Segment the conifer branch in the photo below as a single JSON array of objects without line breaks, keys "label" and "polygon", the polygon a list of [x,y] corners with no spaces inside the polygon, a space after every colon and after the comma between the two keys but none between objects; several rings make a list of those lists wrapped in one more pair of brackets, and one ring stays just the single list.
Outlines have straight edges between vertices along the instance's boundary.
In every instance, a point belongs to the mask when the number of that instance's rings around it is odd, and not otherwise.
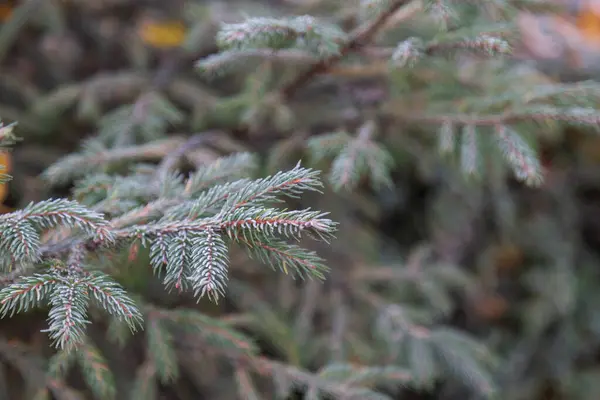
[{"label": "conifer branch", "polygon": [[354,136],[342,131],[316,136],[308,140],[308,147],[314,162],[332,158],[331,169],[328,179],[331,186],[337,191],[343,188],[349,190],[355,189],[363,176],[368,176],[373,187],[378,188],[385,186],[390,186],[391,182],[390,172],[394,164],[393,159],[386,149],[376,142],[374,138],[377,126],[374,121],[368,120],[358,129],[358,133]]},{"label": "conifer branch", "polygon": [[140,366],[137,370],[136,376],[133,387],[131,388],[130,397],[133,400],[142,400],[156,398],[158,391],[158,384],[155,379],[156,372],[155,367],[152,362],[148,361]]},{"label": "conifer branch", "polygon": [[448,53],[453,54],[458,50],[466,50],[491,56],[505,54],[509,54],[511,50],[510,45],[504,39],[488,34],[481,34],[472,38],[450,39],[443,41],[435,41],[426,44],[418,38],[410,38],[399,43],[395,49],[379,49],[375,52],[381,57],[387,53],[396,67],[413,67],[422,57]]},{"label": "conifer branch", "polygon": [[537,156],[528,144],[518,134],[508,127],[498,124],[495,128],[495,135],[499,146],[504,156],[509,162],[518,180],[527,182],[531,186],[536,186],[540,184],[542,180],[542,173],[540,164]]},{"label": "conifer branch", "polygon": [[[318,171],[297,165],[268,176],[256,179],[264,160],[251,153],[232,154],[202,166],[203,152],[190,152],[205,143],[213,131],[187,138],[165,137],[170,124],[186,123],[185,116],[193,108],[192,126],[231,128],[237,136],[239,127],[274,133],[344,128],[309,138],[303,134],[278,143],[280,164],[294,162],[308,152],[313,162],[329,162],[328,186],[337,191],[358,189],[363,182],[404,192],[403,185],[392,188],[392,169],[407,135],[377,140],[379,124],[390,133],[415,122],[432,124],[437,129],[439,154],[457,157],[464,174],[490,179],[488,188],[501,192],[506,170],[496,166],[501,157],[488,157],[487,151],[498,151],[516,178],[532,186],[541,182],[542,169],[533,143],[526,141],[528,123],[558,122],[600,127],[598,84],[532,86],[524,79],[492,69],[493,79],[479,77],[483,65],[466,56],[468,69],[443,58],[430,60],[426,57],[468,51],[498,56],[511,50],[504,38],[512,22],[463,28],[458,18],[451,32],[441,32],[430,42],[412,37],[391,48],[370,47],[379,32],[423,9],[443,24],[456,16],[480,22],[476,1],[427,0],[398,11],[410,1],[364,0],[370,15],[343,10],[343,26],[365,17],[368,21],[350,34],[311,16],[283,18],[249,18],[241,23],[223,24],[216,38],[223,51],[199,62],[198,67],[212,74],[266,60],[266,68],[251,76],[239,95],[217,101],[209,95],[209,116],[204,116],[204,93],[188,81],[166,93],[183,55],[180,50],[168,52],[154,80],[140,73],[110,74],[79,84],[67,85],[36,102],[32,115],[56,117],[60,109],[75,108],[76,118],[99,124],[99,136],[86,141],[81,151],[64,158],[46,171],[45,179],[65,185],[75,178],[75,201],[63,199],[33,203],[16,212],[0,215],[0,261],[7,272],[0,277],[0,317],[47,306],[50,339],[59,350],[49,361],[49,382],[36,393],[42,398],[63,385],[71,367],[80,368],[84,382],[98,399],[117,397],[115,381],[105,357],[87,333],[101,310],[108,321],[108,338],[123,345],[131,331],[144,327],[143,356],[131,388],[131,397],[142,400],[163,395],[166,388],[181,384],[179,378],[206,379],[191,351],[199,350],[206,365],[228,364],[241,396],[266,397],[262,380],[272,380],[280,397],[285,398],[298,388],[306,398],[390,399],[381,390],[403,386],[434,393],[441,383],[464,383],[474,392],[487,397],[494,389],[490,356],[465,333],[438,326],[441,320],[457,314],[457,295],[481,290],[464,267],[426,265],[433,257],[454,258],[444,245],[426,257],[410,257],[405,265],[360,267],[351,259],[347,271],[334,279],[332,299],[319,308],[319,297],[307,290],[304,303],[289,295],[289,279],[263,303],[239,279],[249,271],[234,269],[237,246],[261,263],[295,277],[324,279],[329,269],[320,255],[300,245],[305,237],[329,242],[339,226],[326,213],[306,207],[301,195],[325,190]],[[321,96],[310,97],[316,104],[283,104],[318,75],[335,72],[353,53],[368,61],[376,60],[379,76],[385,76],[391,90],[369,90],[376,84],[350,82],[349,99],[321,108]],[[230,293],[243,318],[217,319],[197,310],[149,305],[140,295],[129,294],[142,272],[153,272],[167,290],[190,291],[195,300],[219,301]],[[460,204],[450,201],[449,211],[433,209],[435,236],[464,240],[452,230],[438,229],[437,222],[448,214],[464,225]],[[134,101],[102,114],[100,104],[116,86]],[[271,341],[286,362],[263,357],[262,343]],[[435,201],[457,188],[453,181],[428,194]],[[372,74],[373,67],[347,60],[359,78]],[[508,13],[516,10],[512,1],[497,1],[489,7]],[[295,327],[282,314],[299,306],[302,314]],[[9,128],[0,124],[0,148],[11,144]],[[320,327],[321,311],[334,314],[330,324]],[[254,328],[259,343],[236,328]],[[466,189],[465,199],[476,201],[480,191]],[[365,318],[358,320],[347,314],[351,304]],[[429,174],[429,153],[417,161]],[[187,155],[193,172],[178,170]],[[293,78],[281,88],[278,81],[290,71]],[[386,101],[400,90],[402,104]],[[429,61],[425,68],[407,69],[423,59]],[[392,197],[387,193],[373,200],[382,205]],[[0,340],[0,355],[5,360],[6,345]],[[323,363],[328,354],[340,363]],[[127,282],[127,289],[116,282],[117,276]],[[560,308],[573,307],[569,297]],[[489,164],[494,175],[481,173]],[[445,170],[436,179],[454,175]],[[333,108],[342,118],[329,116]],[[374,308],[381,313],[371,320]]]},{"label": "conifer branch", "polygon": [[[328,395],[340,398],[357,400],[362,399],[385,400],[389,400],[388,396],[383,395],[379,393],[364,387],[356,386],[350,381],[340,383],[330,380],[326,380],[316,374],[312,374],[304,370],[285,364],[271,360],[265,357],[253,357],[255,358],[239,357],[243,365],[247,365],[258,374],[276,379],[280,377],[290,382],[292,387],[301,388],[314,395]],[[403,374],[398,374],[398,377],[406,378]]]},{"label": "conifer branch", "polygon": [[72,154],[60,160],[45,171],[43,175],[50,183],[55,184],[65,183],[74,178],[78,178],[92,172],[98,167],[126,161],[131,162],[141,162],[146,161],[159,160],[176,150],[180,145],[186,141],[183,138],[175,137],[167,139],[155,141],[148,144],[137,146],[130,146],[113,149],[106,148],[103,144],[91,142],[84,148],[81,154]]},{"label": "conifer branch", "polygon": [[315,252],[309,251],[293,244],[282,241],[277,241],[267,238],[260,239],[255,236],[252,241],[241,238],[237,239],[248,248],[247,249],[251,256],[274,268],[278,268],[286,274],[298,275],[303,278],[306,276],[316,276],[317,278],[324,279],[324,272],[329,271],[324,262]]},{"label": "conifer branch", "polygon": [[83,286],[79,284],[79,281],[76,276],[71,275],[64,279],[60,280],[54,285],[53,294],[49,299],[51,307],[49,314],[49,328],[43,331],[49,333],[49,336],[55,346],[61,349],[71,349],[77,344],[83,342],[85,335],[85,326],[90,323],[87,317],[87,294]]},{"label": "conifer branch", "polygon": [[[125,321],[134,329],[141,319],[137,309],[122,289],[107,276],[98,272],[86,271],[83,267],[85,252],[96,252],[103,243],[113,246],[131,243],[149,247],[151,264],[155,274],[164,275],[165,288],[183,291],[191,288],[198,299],[206,296],[215,301],[224,296],[228,272],[228,240],[242,244],[272,266],[276,262],[282,262],[284,272],[291,266],[297,272],[323,279],[327,269],[315,254],[275,238],[299,240],[303,233],[320,241],[332,239],[337,224],[325,217],[326,213],[309,210],[289,210],[270,207],[282,201],[281,197],[297,197],[305,191],[319,191],[322,186],[316,171],[296,165],[292,170],[279,172],[272,176],[255,180],[241,179],[231,182],[226,181],[238,177],[240,167],[254,166],[254,159],[248,155],[241,154],[220,159],[211,165],[201,168],[184,181],[165,179],[171,188],[173,199],[153,202],[133,209],[109,223],[92,214],[86,216],[102,226],[101,234],[90,228],[97,235],[87,239],[67,239],[37,250],[39,254],[47,255],[53,252],[57,256],[71,249],[66,271],[69,280],[66,284],[60,268],[55,268],[46,279],[54,285],[53,290],[64,284],[69,285],[71,295],[67,296],[61,312],[55,315],[69,327],[75,326],[74,318],[84,324],[88,296],[108,313]],[[108,196],[115,186],[132,182],[99,176],[100,181],[90,181],[80,186],[79,194],[92,193]],[[6,288],[7,302],[23,301],[27,305],[31,302],[24,294],[11,298],[17,288],[14,283]],[[33,221],[40,217],[45,227],[53,227],[43,220],[48,214],[39,214],[37,206],[25,209]],[[67,334],[53,323],[56,338],[75,335],[77,341],[81,338],[82,330]],[[165,193],[149,190],[144,201],[163,197]],[[71,316],[72,302],[77,302],[79,314]],[[128,194],[121,190],[113,193],[121,199]],[[157,167],[158,175],[164,175],[164,164]],[[71,212],[75,205],[68,203]],[[85,293],[78,292],[83,286]]]},{"label": "conifer branch", "polygon": [[443,115],[426,115],[415,113],[399,113],[397,110],[390,113],[391,116],[408,121],[415,121],[433,123],[449,123],[465,125],[488,126],[504,125],[530,121],[537,122],[557,121],[587,126],[597,127],[600,126],[600,113],[590,108],[576,107],[563,108],[541,105],[532,105],[520,110],[510,110],[503,113],[492,115],[447,114]]},{"label": "conifer branch", "polygon": [[78,395],[76,391],[68,387],[62,376],[54,376],[45,372],[44,367],[44,361],[34,351],[34,350],[19,340],[7,340],[0,337],[0,356],[5,364],[9,364],[17,370],[28,384],[36,393],[41,399],[53,395],[57,398],[78,399]]},{"label": "conifer branch", "polygon": [[471,124],[466,124],[463,128],[461,136],[462,141],[461,148],[461,167],[464,173],[471,176],[478,175],[480,172],[481,162],[480,157],[481,155],[478,142],[479,142],[476,131],[475,126]]},{"label": "conifer branch", "polygon": [[247,175],[252,174],[257,168],[257,160],[255,156],[249,153],[236,153],[236,154],[218,159],[217,162],[204,166],[196,170],[188,180],[185,187],[185,195],[191,197],[196,195],[205,190],[208,190],[214,186],[236,179],[240,179]]},{"label": "conifer branch", "polygon": [[165,320],[161,317],[159,313],[155,311],[151,311],[148,316],[146,331],[148,344],[147,344],[150,360],[154,366],[156,374],[162,383],[166,384],[176,379],[179,375],[179,367],[173,341],[173,337],[167,326],[165,326]]},{"label": "conifer branch", "polygon": [[392,15],[403,6],[409,3],[409,0],[395,0],[390,3],[387,9],[383,11],[374,19],[350,34],[350,36],[346,43],[340,47],[339,52],[328,57],[314,64],[281,89],[281,94],[284,99],[291,98],[298,89],[309,81],[315,76],[324,73],[348,54],[367,44]]},{"label": "conifer branch", "polygon": [[39,231],[57,227],[61,225],[74,229],[80,229],[85,235],[92,235],[90,240],[98,244],[110,244],[114,239],[113,233],[108,227],[108,223],[101,214],[89,210],[75,202],[62,199],[54,199],[30,204],[21,210],[6,214],[0,215],[0,248],[11,257],[12,262],[38,262],[42,256],[43,250],[40,243]]},{"label": "conifer branch", "polygon": [[88,340],[77,346],[76,352],[77,361],[81,368],[85,382],[98,399],[114,399],[116,396],[116,388],[114,376],[108,366],[107,361],[97,346]]},{"label": "conifer branch", "polygon": [[135,331],[141,320],[141,315],[125,291],[108,276],[103,274],[85,271],[82,264],[86,254],[85,248],[77,244],[72,250],[66,265],[52,265],[45,274],[35,274],[31,276],[24,276],[0,290],[0,315],[5,316],[9,313],[22,312],[41,305],[45,302],[50,304],[49,320],[49,328],[45,330],[58,348],[70,350],[84,342],[86,325],[90,323],[87,317],[90,297],[95,300],[100,307],[108,313],[128,323],[131,329]]}]

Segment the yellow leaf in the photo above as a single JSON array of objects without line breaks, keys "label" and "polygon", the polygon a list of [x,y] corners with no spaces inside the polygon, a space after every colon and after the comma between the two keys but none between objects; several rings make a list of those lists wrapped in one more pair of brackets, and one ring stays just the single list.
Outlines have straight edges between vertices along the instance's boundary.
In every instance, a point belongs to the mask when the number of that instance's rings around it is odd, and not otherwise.
[{"label": "yellow leaf", "polygon": [[186,38],[186,27],[181,21],[145,21],[141,23],[138,33],[143,42],[157,48],[170,48],[180,46]]}]

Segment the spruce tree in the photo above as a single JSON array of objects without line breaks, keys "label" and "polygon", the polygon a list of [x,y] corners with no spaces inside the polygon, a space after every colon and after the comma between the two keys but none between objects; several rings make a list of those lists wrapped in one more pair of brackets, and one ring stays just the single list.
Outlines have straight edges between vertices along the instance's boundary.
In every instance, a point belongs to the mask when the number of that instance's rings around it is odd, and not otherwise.
[{"label": "spruce tree", "polygon": [[[99,398],[159,399],[163,396],[220,398],[393,399],[419,393],[441,398],[528,398],[550,376],[560,392],[577,393],[575,360],[584,351],[571,344],[557,371],[527,372],[555,342],[590,339],[595,314],[583,300],[592,298],[593,286],[576,291],[590,271],[575,276],[573,244],[563,237],[567,228],[532,217],[525,234],[519,231],[518,203],[508,190],[510,181],[524,191],[541,193],[547,181],[538,150],[545,137],[561,135],[567,125],[597,129],[599,85],[594,81],[556,82],[511,56],[518,37],[517,16],[524,12],[561,12],[554,3],[531,0],[378,0],[343,2],[322,0],[281,6],[282,12],[221,21],[214,6],[189,1],[180,12],[187,22],[187,37],[179,44],[179,25],[169,26],[175,38],[144,24],[141,38],[158,42],[128,49],[130,70],[108,71],[80,80],[64,82],[34,100],[18,123],[0,125],[0,147],[9,150],[17,144],[16,132],[54,134],[70,119],[93,126],[94,134],[86,137],[78,150],[57,161],[42,173],[47,186],[70,189],[69,196],[36,201],[0,216],[0,313],[3,319],[43,309],[52,356],[43,359],[24,343],[0,339],[1,360],[18,370],[34,398]],[[466,243],[474,243],[480,216],[486,214],[505,244],[519,241],[552,267],[532,270],[523,284],[533,296],[516,318],[520,333],[462,325],[455,320],[491,284],[466,264],[492,265],[491,261],[469,259]],[[426,230],[392,252],[379,245],[387,239],[352,225],[396,198],[410,166],[434,189]],[[126,351],[144,355],[132,374],[118,369]],[[17,26],[6,22],[0,31],[0,43],[14,39]],[[74,368],[80,371],[87,388],[76,391],[72,386]],[[74,1],[68,12],[84,16],[90,4]],[[555,248],[538,249],[542,234],[554,235]],[[14,12],[24,20],[35,1],[27,1]],[[154,73],[147,73],[152,64],[139,54],[161,56]],[[51,14],[65,6],[49,2],[42,7]],[[2,173],[0,184],[11,178]]]}]

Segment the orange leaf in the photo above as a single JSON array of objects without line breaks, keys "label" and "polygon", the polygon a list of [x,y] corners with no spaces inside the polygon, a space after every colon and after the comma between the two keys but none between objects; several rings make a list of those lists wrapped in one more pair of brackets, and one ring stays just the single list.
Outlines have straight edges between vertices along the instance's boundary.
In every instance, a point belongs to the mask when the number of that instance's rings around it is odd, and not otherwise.
[{"label": "orange leaf", "polygon": [[5,4],[1,5],[0,6],[0,22],[4,22],[8,20],[12,14],[13,9],[12,6]]},{"label": "orange leaf", "polygon": [[600,7],[592,1],[588,1],[582,8],[577,16],[576,24],[579,29],[582,36],[588,40],[596,43],[600,43]]},{"label": "orange leaf", "polygon": [[[2,173],[9,173],[11,169],[11,157],[9,152],[3,151],[0,150],[0,164],[5,168],[1,169]],[[0,183],[0,206],[8,195],[8,183]]]},{"label": "orange leaf", "polygon": [[181,21],[166,21],[162,22],[154,21],[143,21],[138,32],[138,33],[144,43],[157,48],[170,48],[180,46],[186,38],[186,27]]}]

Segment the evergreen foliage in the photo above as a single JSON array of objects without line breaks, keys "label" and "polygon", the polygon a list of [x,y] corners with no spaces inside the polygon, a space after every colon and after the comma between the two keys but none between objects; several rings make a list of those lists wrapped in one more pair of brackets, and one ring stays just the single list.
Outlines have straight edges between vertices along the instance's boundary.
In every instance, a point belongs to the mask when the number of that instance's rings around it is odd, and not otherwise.
[{"label": "evergreen foliage", "polygon": [[[440,126],[440,146],[444,153],[459,152],[460,166],[465,175],[480,174],[484,165],[480,162],[482,147],[490,147],[489,139],[494,136],[493,145],[518,179],[531,186],[538,186],[542,180],[542,172],[535,150],[517,129],[526,130],[522,122],[537,123],[558,122],[588,125],[594,127],[598,125],[598,112],[588,107],[578,107],[571,102],[563,105],[564,94],[573,91],[586,91],[587,82],[570,85],[558,84],[521,86],[512,79],[515,84],[505,90],[490,90],[468,95],[462,99],[461,113],[457,114],[452,100],[439,102],[436,113],[430,115],[411,111],[408,103],[392,103],[387,115],[409,123],[431,123]],[[511,48],[507,40],[511,22],[515,12],[530,5],[535,9],[541,5],[537,2],[488,2],[485,6],[498,12],[502,8],[503,20],[490,28],[489,20],[480,20],[481,26],[459,25],[463,22],[471,22],[475,4],[449,1],[428,1],[422,7],[429,17],[443,24],[453,22],[452,30],[447,26],[438,34],[428,39],[409,37],[394,48],[377,50],[379,54],[389,58],[391,69],[425,67],[429,64],[437,64],[449,73],[459,66],[426,59],[468,50],[492,56],[510,53]],[[371,139],[373,130],[377,128],[377,121],[369,121],[361,128],[356,141],[347,140],[338,132],[313,137],[307,149],[315,160],[321,160],[325,154],[332,154],[331,180],[336,188],[353,189],[361,177],[369,177],[375,188],[389,180],[389,172],[393,165],[387,151]],[[218,43],[224,51],[198,63],[202,71],[223,70],[230,64],[243,63],[246,48],[260,49],[264,58],[280,55],[284,60],[288,57],[283,48],[303,49],[295,42],[306,37],[306,27],[299,29],[297,20],[306,21],[302,19],[249,19],[243,24],[225,24],[221,30]],[[367,1],[361,3],[372,19],[345,38],[336,31],[322,30],[318,36],[322,42],[341,44],[331,53],[305,54],[307,58],[316,57],[313,66],[283,87],[280,94],[287,98],[295,91],[298,84],[325,71],[342,57],[361,48],[384,20],[409,2]],[[440,89],[439,84],[418,90],[430,90],[433,94]],[[455,128],[462,132],[455,140],[451,140]],[[598,84],[589,82],[593,92]],[[246,42],[244,46],[239,45],[240,40]],[[492,128],[494,135],[487,133]]]},{"label": "evergreen foliage", "polygon": [[[142,246],[150,249],[150,263],[156,275],[162,276],[167,289],[192,290],[199,299],[206,296],[216,301],[224,295],[227,282],[228,248],[233,243],[241,244],[266,261],[279,265],[287,273],[322,278],[327,269],[317,255],[277,238],[299,239],[304,234],[324,241],[333,236],[336,224],[325,217],[324,213],[308,210],[284,210],[268,206],[281,200],[276,196],[297,196],[306,191],[319,189],[318,172],[299,166],[273,176],[255,180],[243,179],[220,185],[205,186],[225,173],[217,166],[233,162],[230,157],[207,166],[185,180],[167,173],[148,197],[130,200],[129,208],[110,213],[114,218],[111,224],[99,213],[86,208],[73,201],[61,199],[31,204],[23,209],[0,217],[3,257],[6,271],[42,261],[44,251],[39,232],[65,225],[76,240],[70,245],[66,261],[55,260],[44,271],[17,280],[0,291],[1,314],[24,311],[49,301],[49,334],[59,348],[83,342],[89,301],[93,299],[98,307],[128,323],[133,330],[141,320],[141,314],[122,288],[103,272],[88,270],[84,264],[89,252],[108,249],[116,245]],[[117,178],[122,186],[135,187],[137,176]],[[91,193],[87,182],[80,186],[80,192]],[[104,190],[99,199],[107,200],[109,192]],[[49,243],[47,252],[61,243]],[[249,157],[242,155],[236,158],[243,163]],[[136,219],[141,213],[145,223]]]},{"label": "evergreen foliage", "polygon": [[[209,6],[191,5],[184,10],[191,28],[184,44],[163,52],[157,74],[149,75],[140,48],[129,49],[134,71],[109,72],[67,84],[35,98],[21,122],[40,135],[58,131],[67,117],[95,127],[79,149],[44,170],[43,179],[54,188],[70,186],[70,197],[34,201],[0,217],[0,317],[8,318],[40,308],[48,312],[45,331],[53,348],[50,359],[42,359],[22,343],[0,342],[0,359],[20,372],[33,398],[87,398],[69,386],[76,369],[93,399],[157,399],[171,390],[183,399],[185,390],[213,398],[393,399],[420,393],[442,398],[528,398],[546,377],[556,378],[558,390],[581,399],[577,382],[594,378],[597,371],[575,369],[588,344],[597,350],[600,327],[593,305],[597,305],[592,261],[575,274],[575,246],[565,227],[532,214],[522,246],[530,249],[540,263],[524,274],[526,305],[514,318],[524,335],[497,329],[492,335],[455,317],[498,281],[462,264],[493,264],[470,259],[465,243],[477,235],[477,213],[489,215],[504,243],[520,239],[516,201],[506,188],[509,175],[537,191],[546,181],[539,145],[569,126],[598,129],[600,86],[594,81],[556,83],[512,60],[518,12],[553,9],[540,1],[367,0],[345,5],[327,0],[309,3],[300,15],[264,15],[215,24]],[[356,214],[374,213],[370,204],[359,206],[356,197],[374,202],[399,189],[399,175],[409,159],[435,188],[426,243],[389,255],[352,226]],[[143,357],[130,382],[122,384],[118,364],[132,348]],[[0,149],[15,146],[14,125],[0,125]],[[552,358],[566,347],[570,354],[538,374],[528,367]],[[14,37],[15,24],[0,29],[0,59],[3,41]],[[205,88],[211,81],[228,87],[226,96]],[[195,65],[199,77],[175,73],[186,65]],[[352,79],[387,89],[371,94]],[[266,145],[237,146],[231,136]],[[22,20],[34,1],[18,8]],[[216,48],[204,49],[209,31]],[[285,274],[263,273],[260,264]],[[570,213],[570,203],[551,196]],[[60,9],[53,1],[46,10]],[[11,177],[0,174],[0,184]]]}]

